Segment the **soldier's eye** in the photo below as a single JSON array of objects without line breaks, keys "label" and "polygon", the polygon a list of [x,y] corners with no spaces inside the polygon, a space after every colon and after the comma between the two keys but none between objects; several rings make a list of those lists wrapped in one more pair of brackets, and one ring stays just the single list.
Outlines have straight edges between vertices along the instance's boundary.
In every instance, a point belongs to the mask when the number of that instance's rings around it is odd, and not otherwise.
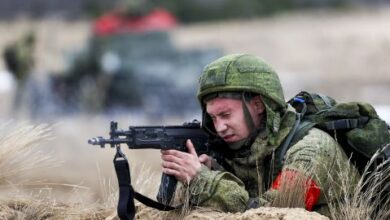
[{"label": "soldier's eye", "polygon": [[230,117],[230,113],[225,113],[221,115],[222,118],[226,118],[225,119]]}]

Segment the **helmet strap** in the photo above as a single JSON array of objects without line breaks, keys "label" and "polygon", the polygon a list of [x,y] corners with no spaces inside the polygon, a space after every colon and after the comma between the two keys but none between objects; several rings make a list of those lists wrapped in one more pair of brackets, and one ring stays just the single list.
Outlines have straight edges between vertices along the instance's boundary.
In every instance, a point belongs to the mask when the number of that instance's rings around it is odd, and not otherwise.
[{"label": "helmet strap", "polygon": [[247,105],[251,101],[247,99],[245,95],[245,92],[243,92],[241,97],[242,101],[242,105],[245,121],[247,125],[249,130],[252,131],[256,130],[256,128],[254,122]]},{"label": "helmet strap", "polygon": [[250,113],[249,109],[248,108],[248,103],[249,103],[251,99],[250,98],[248,99],[245,92],[242,92],[242,98],[241,96],[242,101],[242,105],[244,117],[246,124],[250,132],[250,133],[247,139],[246,145],[250,145],[254,140],[259,132],[255,125],[253,118]]},{"label": "helmet strap", "polygon": [[203,120],[202,118],[203,124],[203,129],[205,129],[207,133],[208,133],[216,137],[218,136],[216,131],[213,129],[209,127],[212,125],[210,125],[208,118],[209,120],[208,116],[209,117],[206,111],[207,110],[203,110]]}]

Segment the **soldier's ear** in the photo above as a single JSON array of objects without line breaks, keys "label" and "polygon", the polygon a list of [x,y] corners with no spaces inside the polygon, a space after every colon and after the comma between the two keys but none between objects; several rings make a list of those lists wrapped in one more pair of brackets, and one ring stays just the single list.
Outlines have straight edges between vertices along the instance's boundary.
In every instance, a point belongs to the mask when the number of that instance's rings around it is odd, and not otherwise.
[{"label": "soldier's ear", "polygon": [[260,95],[256,96],[251,100],[253,102],[256,113],[261,114],[264,112],[265,108],[264,104],[263,103],[262,99]]}]

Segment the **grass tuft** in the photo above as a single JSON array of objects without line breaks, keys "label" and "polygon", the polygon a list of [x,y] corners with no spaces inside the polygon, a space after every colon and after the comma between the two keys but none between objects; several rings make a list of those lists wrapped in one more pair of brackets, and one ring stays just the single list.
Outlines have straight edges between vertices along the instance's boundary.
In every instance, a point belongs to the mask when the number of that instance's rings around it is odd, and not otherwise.
[{"label": "grass tuft", "polygon": [[[369,169],[377,159],[381,152],[379,150],[371,159],[367,165],[355,189],[351,191],[351,187],[353,178],[348,171],[340,173],[338,178],[342,180],[340,185],[333,184],[330,188],[328,194],[329,209],[332,219],[359,220],[364,220],[368,219],[375,220],[390,219],[390,198],[389,191],[385,191],[390,189],[389,183],[390,181],[390,160],[388,159],[380,164],[373,170]],[[384,150],[390,148],[390,144],[383,149]],[[329,179],[333,179],[330,175]]]},{"label": "grass tuft", "polygon": [[21,123],[16,125],[10,122],[0,124],[0,186],[8,182],[15,182],[16,178],[28,173],[31,170],[53,166],[54,162],[49,156],[40,151],[36,148],[38,144],[50,138],[51,136],[51,130],[50,126],[46,124],[38,125],[32,125],[25,123]]}]

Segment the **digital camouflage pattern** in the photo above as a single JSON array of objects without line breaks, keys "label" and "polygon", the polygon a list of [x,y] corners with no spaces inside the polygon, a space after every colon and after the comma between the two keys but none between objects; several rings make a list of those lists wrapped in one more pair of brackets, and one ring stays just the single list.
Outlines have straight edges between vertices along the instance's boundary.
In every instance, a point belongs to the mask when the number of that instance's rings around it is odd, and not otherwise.
[{"label": "digital camouflage pattern", "polygon": [[367,103],[357,102],[350,102],[348,103],[341,103],[337,104],[332,108],[327,117],[331,117],[332,111],[335,115],[338,111],[338,113],[342,113],[351,117],[366,117],[370,120],[364,126],[353,129],[347,132],[346,136],[349,142],[362,154],[368,158],[371,158],[375,154],[378,149],[378,147],[382,147],[390,142],[390,135],[389,128],[385,120],[380,119],[375,110],[371,105]]},{"label": "digital camouflage pattern", "polygon": [[239,92],[244,91],[256,93],[268,98],[273,101],[272,107],[284,109],[286,106],[280,81],[275,71],[268,64],[258,57],[246,54],[231,54],[218,59],[208,65],[204,68],[203,73],[199,80],[199,87],[197,96],[199,101],[201,104],[204,97],[210,94],[218,92],[232,92],[237,91]]},{"label": "digital camouflage pattern", "polygon": [[[314,126],[318,127],[333,134],[340,144],[341,143],[348,156],[351,156],[351,161],[355,163],[361,173],[363,172],[367,163],[378,150],[390,143],[390,132],[389,127],[386,122],[379,117],[373,106],[367,103],[359,102],[344,102],[338,103],[332,98],[321,94],[302,91],[287,103],[292,104],[299,112],[303,112],[303,108],[306,107],[302,120],[305,125],[294,137],[294,139],[302,138],[307,130]],[[301,101],[297,102],[293,101],[297,99],[303,99],[305,104],[303,106]]]},{"label": "digital camouflage pattern", "polygon": [[[190,182],[189,189],[191,194],[190,201],[194,204],[215,208],[223,211],[234,212],[243,211],[248,208],[248,202],[253,198],[258,200],[260,206],[270,205],[275,198],[281,195],[275,190],[269,190],[265,183],[266,178],[273,180],[275,175],[273,170],[266,170],[266,158],[272,156],[293,128],[297,115],[295,109],[285,103],[283,93],[279,79],[275,71],[263,61],[255,56],[243,54],[236,54],[223,57],[206,66],[199,82],[198,99],[202,106],[205,116],[207,116],[202,101],[205,97],[213,93],[223,92],[246,91],[261,94],[266,111],[266,126],[258,135],[252,145],[248,148],[243,148],[235,151],[232,158],[225,158],[225,162],[232,168],[232,172],[221,170],[211,170],[203,166],[195,178]],[[341,147],[333,138],[323,131],[313,128],[306,136],[291,147],[287,152],[287,158],[282,169],[289,169],[304,173],[310,171],[310,175],[321,188],[321,196],[316,210],[326,215],[326,203],[324,194],[329,187],[328,173],[335,177],[336,184],[340,181],[335,174],[352,169],[352,175],[359,175],[356,169],[351,165]],[[203,124],[207,123],[208,117],[204,117]]]},{"label": "digital camouflage pattern", "polygon": [[195,179],[192,180],[190,186],[190,200],[192,204],[208,207],[227,212],[239,212],[245,210],[247,206],[247,202],[249,198],[248,192],[244,189],[246,188],[242,181],[239,178],[228,172],[220,171],[210,170],[205,166],[203,164],[201,170],[198,174]]}]

